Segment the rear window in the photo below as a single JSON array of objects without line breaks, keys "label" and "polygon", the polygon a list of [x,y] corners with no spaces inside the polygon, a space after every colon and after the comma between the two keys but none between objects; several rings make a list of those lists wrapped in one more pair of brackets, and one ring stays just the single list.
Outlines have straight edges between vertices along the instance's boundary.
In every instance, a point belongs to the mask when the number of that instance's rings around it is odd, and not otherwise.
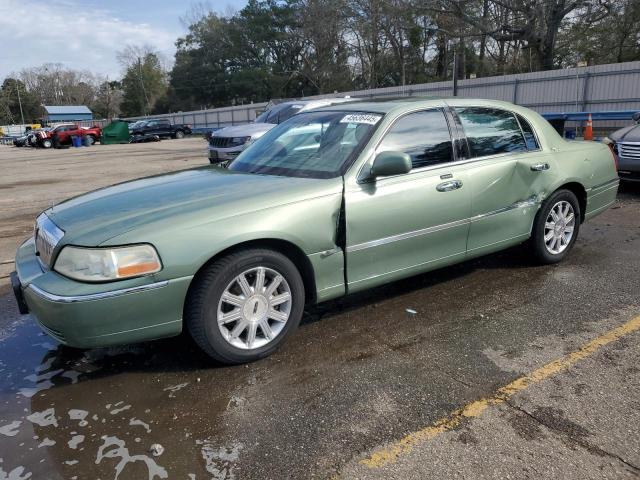
[{"label": "rear window", "polygon": [[527,151],[527,145],[520,126],[513,113],[504,110],[478,107],[459,107],[455,109],[460,119],[467,137],[472,157],[478,157],[514,152]]}]

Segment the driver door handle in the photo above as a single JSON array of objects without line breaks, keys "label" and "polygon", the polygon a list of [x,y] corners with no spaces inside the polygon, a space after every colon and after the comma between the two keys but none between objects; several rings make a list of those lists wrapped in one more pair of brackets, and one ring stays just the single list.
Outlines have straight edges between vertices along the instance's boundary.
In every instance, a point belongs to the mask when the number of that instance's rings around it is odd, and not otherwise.
[{"label": "driver door handle", "polygon": [[550,165],[547,163],[539,163],[530,166],[531,171],[545,171],[550,169]]},{"label": "driver door handle", "polygon": [[458,180],[451,180],[438,184],[436,188],[438,192],[446,192],[454,190],[456,190],[462,187],[463,185],[462,181]]}]

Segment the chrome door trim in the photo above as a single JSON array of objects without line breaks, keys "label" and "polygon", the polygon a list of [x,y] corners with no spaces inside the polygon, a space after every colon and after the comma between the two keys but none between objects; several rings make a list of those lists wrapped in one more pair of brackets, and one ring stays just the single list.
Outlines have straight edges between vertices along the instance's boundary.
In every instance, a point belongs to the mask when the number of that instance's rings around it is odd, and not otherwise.
[{"label": "chrome door trim", "polygon": [[593,199],[595,197],[602,194],[610,191],[611,190],[616,189],[619,187],[617,183],[616,183],[595,193],[593,193],[589,196],[588,197],[588,201]]},{"label": "chrome door trim", "polygon": [[588,189],[586,189],[587,192],[601,188],[605,187],[614,186],[618,186],[620,182],[620,178],[616,178],[594,186]]},{"label": "chrome door trim", "polygon": [[349,253],[367,249],[391,243],[448,229],[479,221],[489,217],[517,209],[541,205],[542,198],[537,195],[525,200],[516,202],[508,206],[493,211],[467,218],[435,226],[394,235],[361,243],[347,247],[346,251]]},{"label": "chrome door trim", "polygon": [[542,196],[534,195],[528,199],[516,202],[508,206],[489,212],[481,214],[471,217],[470,222],[475,222],[484,219],[484,218],[507,212],[516,209],[521,208],[525,208],[535,206],[539,206],[542,201]]},{"label": "chrome door trim", "polygon": [[50,293],[32,284],[27,287],[40,297],[52,302],[61,303],[73,303],[106,299],[118,296],[142,292],[144,291],[157,289],[165,287],[169,284],[169,281],[161,281],[150,284],[116,290],[85,295],[67,296],[59,295]]},{"label": "chrome door trim", "polygon": [[378,239],[347,247],[347,251],[348,253],[366,249],[415,237],[464,225],[470,223],[468,218],[444,224],[394,235]]}]

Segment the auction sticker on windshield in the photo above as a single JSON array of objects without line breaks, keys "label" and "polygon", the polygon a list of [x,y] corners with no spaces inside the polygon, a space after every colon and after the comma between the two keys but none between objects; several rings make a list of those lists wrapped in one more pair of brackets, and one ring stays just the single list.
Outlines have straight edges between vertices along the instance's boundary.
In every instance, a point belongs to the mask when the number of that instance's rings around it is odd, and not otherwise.
[{"label": "auction sticker on windshield", "polygon": [[368,114],[348,114],[340,120],[340,123],[348,123],[363,124],[374,125],[382,118],[380,115]]}]

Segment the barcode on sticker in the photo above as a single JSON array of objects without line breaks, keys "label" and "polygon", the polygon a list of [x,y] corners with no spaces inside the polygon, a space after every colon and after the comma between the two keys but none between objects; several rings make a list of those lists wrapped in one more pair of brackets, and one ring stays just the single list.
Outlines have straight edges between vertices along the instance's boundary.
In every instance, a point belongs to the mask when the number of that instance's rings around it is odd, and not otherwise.
[{"label": "barcode on sticker", "polygon": [[377,115],[367,114],[350,114],[343,117],[340,121],[340,123],[348,123],[365,124],[374,125],[380,120],[381,116]]}]

